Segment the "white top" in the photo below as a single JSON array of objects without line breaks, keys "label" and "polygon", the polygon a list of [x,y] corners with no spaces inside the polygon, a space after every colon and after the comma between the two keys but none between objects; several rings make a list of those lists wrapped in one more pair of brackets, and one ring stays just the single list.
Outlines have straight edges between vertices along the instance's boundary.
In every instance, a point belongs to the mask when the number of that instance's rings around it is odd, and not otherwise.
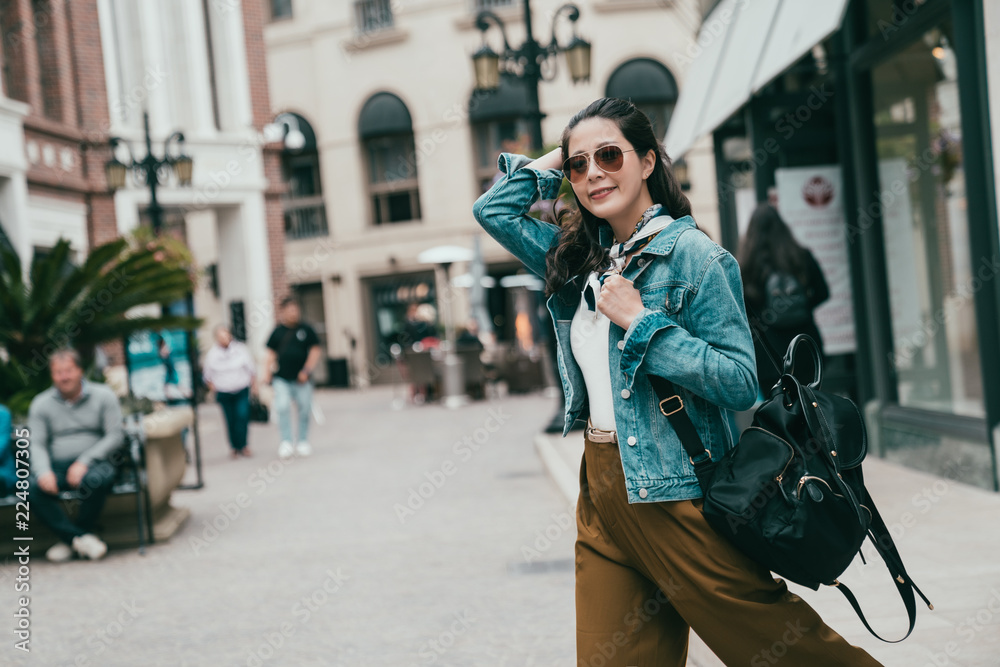
[{"label": "white top", "polygon": [[248,347],[239,341],[233,340],[225,349],[216,343],[207,353],[203,363],[203,376],[206,381],[212,383],[218,391],[226,393],[236,393],[250,386],[256,373],[254,362]]},{"label": "white top", "polygon": [[[571,350],[581,370],[587,388],[591,420],[593,427],[604,430],[616,430],[611,383],[609,351],[610,319],[598,310],[590,311],[581,291],[580,302],[571,324]],[[597,272],[592,272],[587,281],[593,286],[595,296],[601,292]]]}]

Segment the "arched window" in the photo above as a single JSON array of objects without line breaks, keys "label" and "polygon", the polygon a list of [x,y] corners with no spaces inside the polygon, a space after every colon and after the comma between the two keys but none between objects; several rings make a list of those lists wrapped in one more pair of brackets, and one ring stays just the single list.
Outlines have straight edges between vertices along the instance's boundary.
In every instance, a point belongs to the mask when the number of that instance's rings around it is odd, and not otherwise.
[{"label": "arched window", "polygon": [[640,58],[625,62],[615,70],[609,78],[606,89],[606,96],[629,100],[647,114],[653,124],[654,131],[659,138],[665,136],[678,96],[678,89],[674,77],[666,67],[657,61],[647,58]]},{"label": "arched window", "polygon": [[527,120],[530,109],[526,85],[522,80],[502,73],[499,87],[493,91],[475,91],[469,99],[469,119],[473,134],[477,176],[482,193],[490,188],[497,174],[497,157],[502,152],[526,153],[530,148],[530,131]]},{"label": "arched window", "polygon": [[290,239],[298,239],[325,236],[329,233],[322,191],[317,140],[313,129],[308,121],[297,113],[285,112],[275,117],[275,123],[283,127],[282,173],[289,187],[283,203],[286,236]]},{"label": "arched window", "polygon": [[395,95],[384,91],[372,96],[363,106],[359,121],[359,133],[366,162],[372,217],[372,223],[376,225],[419,220],[421,216],[418,189],[416,156],[411,117],[404,103]]}]

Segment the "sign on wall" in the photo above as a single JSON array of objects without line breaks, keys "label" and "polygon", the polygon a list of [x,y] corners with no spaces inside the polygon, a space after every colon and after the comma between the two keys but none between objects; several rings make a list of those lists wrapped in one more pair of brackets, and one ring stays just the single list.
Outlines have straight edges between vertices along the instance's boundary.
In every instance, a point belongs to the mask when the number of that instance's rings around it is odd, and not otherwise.
[{"label": "sign on wall", "polygon": [[188,401],[192,395],[192,377],[187,345],[187,331],[178,330],[143,331],[128,338],[127,349],[130,387],[135,397],[143,397],[155,401]]},{"label": "sign on wall", "polygon": [[791,229],[797,241],[811,251],[823,271],[830,290],[830,298],[815,311],[816,322],[823,339],[825,353],[829,355],[850,353],[856,351],[856,338],[844,209],[841,170],[839,165],[818,166],[777,169],[775,173],[779,212]]}]

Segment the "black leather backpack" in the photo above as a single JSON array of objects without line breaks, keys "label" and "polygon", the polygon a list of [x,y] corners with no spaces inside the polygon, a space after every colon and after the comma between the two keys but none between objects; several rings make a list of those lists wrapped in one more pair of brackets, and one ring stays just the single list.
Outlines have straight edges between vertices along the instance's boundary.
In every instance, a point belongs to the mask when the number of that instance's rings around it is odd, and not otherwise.
[{"label": "black leather backpack", "polygon": [[[650,381],[660,400],[660,409],[673,426],[692,461],[705,497],[702,512],[712,528],[732,541],[744,553],[782,577],[815,590],[821,585],[836,586],[846,597],[870,632],[884,641],[868,624],[853,593],[837,580],[860,551],[866,537],[870,539],[888,567],[909,615],[909,630],[900,642],[913,631],[916,615],[914,592],[933,610],[933,606],[908,576],[891,536],[864,484],[861,465],[868,451],[864,421],[856,405],[848,399],[821,390],[822,360],[817,344],[805,334],[794,337],[784,358],[783,374],[771,391],[771,397],[757,408],[751,426],[743,432],[738,445],[716,461],[712,461],[671,382],[650,374]],[[810,348],[817,376],[805,385],[793,373],[795,353],[800,345]]]}]

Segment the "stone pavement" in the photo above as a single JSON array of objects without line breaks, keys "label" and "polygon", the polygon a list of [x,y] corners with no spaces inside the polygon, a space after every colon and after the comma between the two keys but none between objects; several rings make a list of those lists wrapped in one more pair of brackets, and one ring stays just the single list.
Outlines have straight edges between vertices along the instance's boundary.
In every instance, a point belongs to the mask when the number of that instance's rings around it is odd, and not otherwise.
[{"label": "stone pavement", "polygon": [[[435,405],[391,409],[400,389],[382,387],[365,390],[330,390],[316,392],[327,423],[313,426],[314,456],[282,463],[276,459],[276,427],[255,425],[250,436],[255,458],[229,461],[216,406],[201,409],[205,488],[175,492],[172,503],[190,508],[192,517],[170,541],[152,546],[144,557],[132,550],[111,552],[104,561],[50,565],[39,552],[30,561],[31,656],[14,650],[16,564],[0,564],[0,614],[9,625],[0,648],[0,665],[85,666],[179,666],[408,667],[420,665],[557,667],[574,665],[573,556],[575,484],[582,443],[579,430],[566,439],[537,435],[555,408],[554,400],[542,394],[506,397],[450,411]],[[885,645],[870,637],[840,595],[831,590],[797,590],[838,630],[889,666],[1000,665],[1000,496],[871,459],[865,474],[886,521],[894,526],[906,565],[936,606],[934,613],[921,608],[916,631],[904,644]],[[905,614],[882,564],[870,558],[868,566],[855,565],[843,579],[853,585],[876,628],[893,637],[903,634]],[[690,665],[719,664],[705,648],[693,642]]]},{"label": "stone pavement", "polygon": [[[911,636],[900,644],[885,644],[870,635],[840,592],[825,587],[816,592],[793,584],[789,587],[811,604],[833,628],[888,667],[984,667],[1000,665],[1000,495],[896,465],[870,455],[864,465],[866,483],[894,539],[908,571],[936,608],[931,612],[917,597],[917,623]],[[869,542],[863,549],[868,565],[857,558],[840,580],[852,588],[873,628],[889,640],[902,637],[908,624],[905,609],[883,563]],[[583,446],[583,431],[572,431],[568,437],[537,434],[536,448],[555,482],[569,501],[579,494],[578,475]],[[688,664],[712,667],[723,664],[693,635]],[[782,663],[761,661],[761,665]]]},{"label": "stone pavement", "polygon": [[134,550],[112,552],[101,562],[46,563],[43,553],[33,553],[30,564],[31,655],[13,649],[16,564],[0,564],[1,665],[82,666],[282,666],[407,667],[421,665],[483,666],[558,666],[574,664],[573,541],[576,535],[570,505],[546,476],[532,439],[556,408],[553,400],[540,394],[506,397],[450,411],[435,405],[390,408],[399,389],[379,387],[366,390],[321,390],[316,393],[327,423],[313,426],[314,456],[284,463],[276,459],[277,433],[273,425],[251,427],[253,458],[229,461],[216,406],[201,409],[205,488],[174,493],[172,504],[189,507],[192,517],[168,542],[154,545],[142,557]]}]

